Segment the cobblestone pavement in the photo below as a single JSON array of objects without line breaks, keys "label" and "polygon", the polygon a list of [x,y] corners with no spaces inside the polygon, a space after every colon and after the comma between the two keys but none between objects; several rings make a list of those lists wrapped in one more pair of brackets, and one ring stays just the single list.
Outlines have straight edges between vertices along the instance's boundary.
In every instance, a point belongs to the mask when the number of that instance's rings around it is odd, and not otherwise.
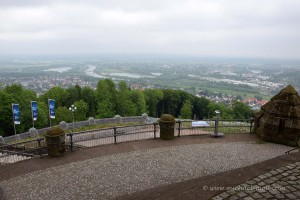
[{"label": "cobblestone pavement", "polygon": [[237,200],[242,199],[246,200],[263,199],[300,199],[300,162],[295,162],[297,163],[287,165],[283,167],[276,169],[252,179],[244,183],[232,188],[208,188],[206,189],[224,190],[228,189],[227,191],[220,194],[211,199],[216,200]]},{"label": "cobblestone pavement", "polygon": [[198,144],[141,150],[105,156],[58,166],[16,177],[0,182],[6,194],[7,199],[68,199],[111,199],[122,195],[144,190],[160,185],[173,183],[191,179],[214,173],[243,167],[282,155],[286,151],[292,148],[281,145],[273,144],[261,144],[246,142],[233,142],[227,143]]}]

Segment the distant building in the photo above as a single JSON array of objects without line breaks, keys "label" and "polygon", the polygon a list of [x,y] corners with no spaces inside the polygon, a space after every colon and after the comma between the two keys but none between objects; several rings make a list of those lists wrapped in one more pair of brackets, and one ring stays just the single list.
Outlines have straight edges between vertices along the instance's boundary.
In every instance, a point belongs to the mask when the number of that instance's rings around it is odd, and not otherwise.
[{"label": "distant building", "polygon": [[144,88],[139,84],[131,84],[130,89],[135,90],[141,90]]},{"label": "distant building", "polygon": [[255,98],[247,98],[243,100],[243,103],[247,104],[249,106],[254,110],[258,110],[259,109],[269,101],[265,100],[262,100],[260,101]]}]

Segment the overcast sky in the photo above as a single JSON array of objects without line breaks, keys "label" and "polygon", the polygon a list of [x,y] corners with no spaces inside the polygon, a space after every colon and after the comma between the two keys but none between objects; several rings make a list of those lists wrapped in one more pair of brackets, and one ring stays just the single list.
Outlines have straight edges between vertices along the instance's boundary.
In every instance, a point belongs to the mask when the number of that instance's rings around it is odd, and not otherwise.
[{"label": "overcast sky", "polygon": [[132,54],[137,53],[148,54],[178,54],[200,56],[260,57],[265,58],[300,58],[300,0],[102,0],[0,0],[0,54],[45,54],[102,53]]}]

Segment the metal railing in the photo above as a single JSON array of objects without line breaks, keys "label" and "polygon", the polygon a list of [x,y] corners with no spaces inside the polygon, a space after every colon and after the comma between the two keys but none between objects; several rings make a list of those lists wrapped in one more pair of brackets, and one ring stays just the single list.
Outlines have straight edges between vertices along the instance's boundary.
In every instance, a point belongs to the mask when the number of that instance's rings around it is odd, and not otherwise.
[{"label": "metal railing", "polygon": [[[79,132],[73,132],[66,134],[65,141],[67,151],[68,150],[73,151],[77,148],[85,148],[98,146],[102,145],[113,144],[130,141],[150,139],[155,139],[160,137],[160,127],[158,123],[154,122],[155,123],[146,123],[138,125],[126,126],[118,126]],[[251,133],[253,129],[253,119],[243,120],[222,120],[216,119],[214,120],[205,120],[206,126],[193,126],[192,120],[177,120],[174,129],[174,136],[177,137],[192,135],[203,135],[215,133],[217,131],[225,133]],[[12,163],[32,158],[33,157],[39,157],[47,154],[47,146],[44,138],[35,137],[21,142],[0,143],[0,165]]]},{"label": "metal railing", "polygon": [[44,139],[45,138],[37,138],[30,140],[21,142],[17,142],[9,144],[1,144],[0,142],[0,165],[8,164],[13,163],[20,161],[29,159],[33,157],[41,156],[47,152],[46,149],[46,145]]},{"label": "metal railing", "polygon": [[[130,141],[149,139],[155,139],[160,137],[160,128],[158,123],[153,123],[149,124],[146,124],[130,126],[120,126],[109,128],[99,129],[87,131],[80,132],[76,132],[67,134],[66,144],[70,147],[71,151],[73,151],[75,147],[79,148],[92,147],[109,144],[115,144],[123,142]],[[174,129],[174,136],[180,137],[180,136],[212,134],[217,130],[226,134],[231,133],[251,133],[253,128],[253,119],[246,120],[217,120],[206,120],[204,121],[209,125],[207,126],[196,127],[192,126],[192,120],[177,120]]]}]

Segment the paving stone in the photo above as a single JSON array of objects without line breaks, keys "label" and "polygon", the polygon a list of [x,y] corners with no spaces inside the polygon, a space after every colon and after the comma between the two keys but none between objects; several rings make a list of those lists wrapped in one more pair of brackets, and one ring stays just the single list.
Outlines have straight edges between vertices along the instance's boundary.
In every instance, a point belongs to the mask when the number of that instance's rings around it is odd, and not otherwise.
[{"label": "paving stone", "polygon": [[277,183],[281,185],[281,186],[285,186],[289,184],[288,183],[284,181],[281,181]]},{"label": "paving stone", "polygon": [[296,191],[292,193],[294,194],[294,195],[298,197],[299,200],[300,198],[300,191]]},{"label": "paving stone", "polygon": [[286,173],[282,173],[283,176],[288,176],[289,174],[285,172]]},{"label": "paving stone", "polygon": [[297,196],[292,193],[287,193],[289,194],[285,194],[287,198],[292,199],[297,199]]},{"label": "paving stone", "polygon": [[219,195],[219,196],[223,198],[226,198],[231,195],[226,192],[223,193]]},{"label": "paving stone", "polygon": [[286,186],[286,188],[293,192],[298,190],[292,186]]},{"label": "paving stone", "polygon": [[218,195],[218,196],[213,197],[212,200],[223,200],[223,198]]},{"label": "paving stone", "polygon": [[286,199],[286,197],[282,194],[277,194],[275,195],[276,199]]},{"label": "paving stone", "polygon": [[256,185],[261,186],[265,186],[267,184],[263,182],[260,182]]},{"label": "paving stone", "polygon": [[299,191],[300,189],[300,185],[294,185],[294,187],[298,189]]},{"label": "paving stone", "polygon": [[237,193],[237,197],[238,196],[242,198],[242,197],[246,197],[248,195],[246,193],[242,191],[242,192]]},{"label": "paving stone", "polygon": [[264,175],[263,175],[258,176],[259,179],[264,179],[268,177]]},{"label": "paving stone", "polygon": [[270,184],[274,183],[274,180],[269,179],[265,179],[267,180],[264,180],[266,184]]},{"label": "paving stone", "polygon": [[274,196],[268,192],[266,192],[262,194],[265,198],[274,198]]},{"label": "paving stone", "polygon": [[272,173],[270,174],[276,175],[279,173],[275,170],[273,170],[269,172]]},{"label": "paving stone", "polygon": [[298,184],[294,181],[286,181],[288,184],[293,185]]},{"label": "paving stone", "polygon": [[270,173],[266,173],[265,176],[270,177],[273,175]]},{"label": "paving stone", "polygon": [[256,182],[260,182],[261,180],[261,179],[257,177],[252,180],[255,180]]},{"label": "paving stone", "polygon": [[276,189],[273,189],[269,190],[269,194],[270,193],[274,195],[279,194],[281,193]]},{"label": "paving stone", "polygon": [[251,197],[246,197],[244,198],[242,199],[244,200],[255,200]]},{"label": "paving stone", "polygon": [[291,165],[287,165],[286,168],[291,169],[295,168],[297,166],[293,164]]},{"label": "paving stone", "polygon": [[289,176],[288,179],[293,181],[298,179],[296,178],[298,177],[293,176]]},{"label": "paving stone", "polygon": [[241,198],[235,195],[230,197],[227,199],[232,200],[239,200]]},{"label": "paving stone", "polygon": [[255,200],[256,199],[264,197],[260,194],[256,192],[257,193],[252,194],[252,196]]}]

